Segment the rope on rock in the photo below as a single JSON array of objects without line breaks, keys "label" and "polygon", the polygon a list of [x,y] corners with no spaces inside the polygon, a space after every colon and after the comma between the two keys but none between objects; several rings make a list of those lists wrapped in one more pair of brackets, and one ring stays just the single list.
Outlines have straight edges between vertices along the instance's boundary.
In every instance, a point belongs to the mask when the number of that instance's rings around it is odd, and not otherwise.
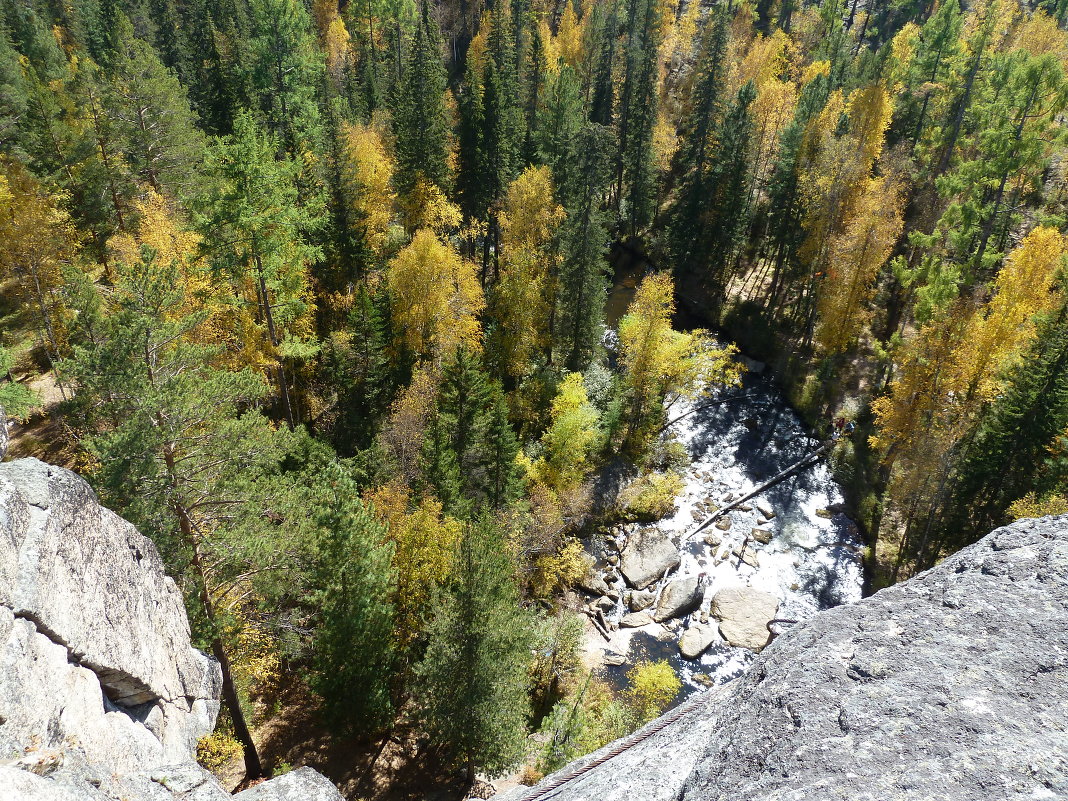
[{"label": "rope on rock", "polygon": [[712,697],[720,694],[712,690],[706,690],[629,736],[620,740],[605,753],[591,761],[569,769],[557,775],[549,782],[537,785],[527,794],[519,798],[518,801],[540,801],[550,796],[567,784],[617,756],[659,733],[672,724],[698,709]]}]

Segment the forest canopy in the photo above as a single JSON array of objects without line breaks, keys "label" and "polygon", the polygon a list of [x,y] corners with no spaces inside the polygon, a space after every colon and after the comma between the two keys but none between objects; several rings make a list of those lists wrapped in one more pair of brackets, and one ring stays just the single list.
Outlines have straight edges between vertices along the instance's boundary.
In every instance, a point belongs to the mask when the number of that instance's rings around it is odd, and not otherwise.
[{"label": "forest canopy", "polygon": [[[276,767],[261,760],[253,732],[287,683],[296,681],[334,732],[370,745],[403,730],[425,745],[443,771],[549,770],[638,726],[669,705],[679,687],[663,664],[637,667],[630,695],[614,697],[584,676],[576,653],[583,626],[566,594],[587,572],[581,539],[602,521],[655,517],[674,503],[679,455],[671,440],[673,403],[700,403],[742,380],[738,349],[767,362],[817,434],[844,417],[858,429],[831,457],[867,543],[870,586],[905,578],[1014,517],[1068,510],[1068,318],[1064,109],[1068,102],[1068,5],[1060,0],[822,0],[502,0],[454,3],[450,0],[0,0],[0,405],[27,430],[12,454],[38,453],[83,472],[106,502],[154,540],[184,592],[197,641],[223,665],[226,737],[252,779]],[[635,483],[628,503],[605,502],[593,488],[599,473],[622,466]],[[628,308],[611,320],[605,303],[615,272],[638,276]],[[549,745],[532,760],[527,735],[541,727]],[[210,763],[227,744],[212,740],[203,757]]]}]

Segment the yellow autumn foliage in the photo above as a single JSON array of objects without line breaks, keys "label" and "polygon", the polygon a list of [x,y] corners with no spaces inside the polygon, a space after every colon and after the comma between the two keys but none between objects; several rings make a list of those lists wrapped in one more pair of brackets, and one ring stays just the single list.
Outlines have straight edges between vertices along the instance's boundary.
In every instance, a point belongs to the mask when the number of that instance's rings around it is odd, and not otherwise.
[{"label": "yellow autumn foliage", "polygon": [[393,299],[394,324],[409,348],[416,354],[437,362],[460,345],[476,350],[481,349],[481,327],[478,317],[485,305],[483,293],[474,264],[462,258],[453,246],[439,239],[432,230],[425,228],[416,232],[411,242],[390,261],[387,270],[387,280]]}]

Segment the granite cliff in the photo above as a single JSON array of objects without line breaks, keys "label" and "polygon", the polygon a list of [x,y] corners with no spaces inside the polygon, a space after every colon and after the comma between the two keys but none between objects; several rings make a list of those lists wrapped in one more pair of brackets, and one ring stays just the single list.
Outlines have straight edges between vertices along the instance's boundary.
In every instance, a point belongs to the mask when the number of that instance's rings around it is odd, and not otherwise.
[{"label": "granite cliff", "polygon": [[232,796],[193,759],[197,740],[212,731],[219,708],[220,676],[216,662],[191,646],[189,626],[179,589],[166,574],[158,550],[129,523],[100,505],[89,486],[74,474],[29,458],[0,465],[0,799],[7,801],[186,801],[340,801],[338,790],[317,772],[305,767]]},{"label": "granite cliff", "polygon": [[995,531],[933,569],[861,601],[822,612],[773,640],[743,677],[700,696],[627,739],[610,745],[551,776],[534,788],[520,788],[499,796],[510,801],[614,801],[727,801],[929,801],[989,801],[1068,799],[1068,518],[1021,521]]}]

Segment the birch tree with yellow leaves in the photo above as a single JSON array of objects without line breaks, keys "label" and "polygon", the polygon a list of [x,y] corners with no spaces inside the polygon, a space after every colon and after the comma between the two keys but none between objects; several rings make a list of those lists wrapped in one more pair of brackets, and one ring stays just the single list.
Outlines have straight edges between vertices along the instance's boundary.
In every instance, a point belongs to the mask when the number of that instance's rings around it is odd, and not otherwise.
[{"label": "birch tree with yellow leaves", "polygon": [[927,325],[904,348],[898,360],[897,376],[889,393],[872,403],[878,431],[871,444],[884,452],[884,462],[893,467],[888,493],[889,500],[905,524],[907,546],[901,552],[923,555],[934,509],[940,503],[954,464],[955,452],[972,431],[983,409],[1000,393],[1008,369],[1025,354],[1037,335],[1037,318],[1064,301],[1058,285],[1068,253],[1068,241],[1055,229],[1043,225],[1032,230],[1009,256],[991,287],[991,298],[984,303],[965,296]]},{"label": "birch tree with yellow leaves", "polygon": [[476,266],[462,257],[452,245],[442,241],[428,228],[416,232],[411,242],[392,259],[387,267],[386,276],[393,299],[394,323],[408,349],[417,356],[438,364],[460,345],[476,350],[481,348],[481,325],[478,317],[486,305]]}]

